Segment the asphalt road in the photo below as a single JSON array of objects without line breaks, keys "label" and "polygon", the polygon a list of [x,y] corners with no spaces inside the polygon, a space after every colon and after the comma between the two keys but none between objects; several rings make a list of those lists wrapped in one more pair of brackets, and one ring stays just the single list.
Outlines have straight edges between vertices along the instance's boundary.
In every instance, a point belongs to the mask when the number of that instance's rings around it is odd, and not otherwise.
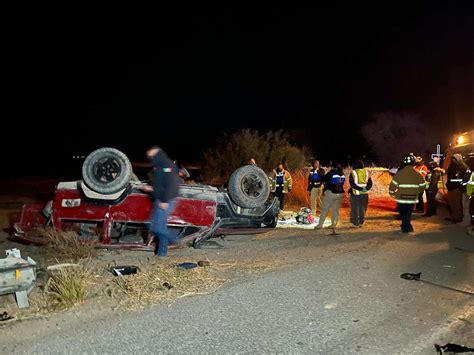
[{"label": "asphalt road", "polygon": [[[470,343],[474,347],[474,297],[417,281],[407,281],[398,277],[405,272],[422,272],[422,278],[455,288],[474,291],[474,238],[467,236],[459,227],[446,227],[443,232],[413,237],[393,236],[379,243],[369,243],[366,239],[352,243],[350,250],[340,246],[342,251],[331,257],[314,257],[293,267],[286,267],[227,286],[212,295],[183,299],[171,306],[158,306],[142,312],[116,313],[97,319],[89,318],[71,324],[55,322],[54,318],[44,324],[53,329],[45,336],[35,336],[33,331],[20,343],[12,344],[7,341],[8,333],[4,333],[2,352],[39,353],[289,353],[319,353],[330,354],[353,353],[387,354],[398,353],[434,353],[433,343]],[[311,238],[306,241],[306,253],[311,253]]]}]

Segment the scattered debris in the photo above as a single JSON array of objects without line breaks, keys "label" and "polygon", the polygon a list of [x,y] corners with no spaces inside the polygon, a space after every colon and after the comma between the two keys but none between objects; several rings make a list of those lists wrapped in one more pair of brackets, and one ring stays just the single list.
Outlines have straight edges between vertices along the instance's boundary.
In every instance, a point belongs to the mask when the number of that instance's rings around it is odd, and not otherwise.
[{"label": "scattered debris", "polygon": [[13,317],[8,314],[8,311],[7,313],[6,311],[1,314],[0,315],[0,321],[5,321],[13,319]]},{"label": "scattered debris", "polygon": [[399,276],[403,279],[409,280],[420,281],[439,287],[458,292],[470,295],[474,295],[474,292],[470,291],[463,290],[443,285],[432,282],[427,280],[421,279],[421,272],[419,273],[404,273]]},{"label": "scattered debris", "polygon": [[167,288],[169,290],[173,288],[174,286],[169,283],[169,282],[165,282],[161,285]]},{"label": "scattered debris", "polygon": [[190,269],[194,268],[198,266],[198,264],[191,262],[184,262],[176,265],[177,267],[186,269]]},{"label": "scattered debris", "polygon": [[438,354],[451,353],[459,353],[474,352],[474,348],[473,347],[469,347],[452,343],[448,343],[444,345],[442,345],[434,344],[436,350]]},{"label": "scattered debris", "polygon": [[111,272],[116,276],[121,276],[126,275],[137,274],[139,269],[137,266],[115,266],[111,268]]},{"label": "scattered debris", "polygon": [[17,303],[19,308],[29,308],[28,294],[35,287],[37,263],[29,257],[25,260],[21,256],[20,250],[16,248],[7,250],[6,251],[7,258],[0,259],[0,295],[15,293]]},{"label": "scattered debris", "polygon": [[403,279],[410,280],[416,280],[416,281],[420,280],[421,274],[421,272],[416,274],[412,273],[404,273],[399,276]]},{"label": "scattered debris", "polygon": [[198,266],[203,267],[208,267],[210,266],[210,262],[205,260],[201,260],[197,262]]},{"label": "scattered debris", "polygon": [[296,218],[295,219],[297,223],[302,224],[313,224],[314,222],[314,217],[310,208],[306,207],[304,207],[300,209],[300,210],[297,214]]},{"label": "scattered debris", "polygon": [[118,308],[128,309],[126,310],[143,308],[150,305],[165,302],[173,303],[176,299],[189,296],[213,293],[217,290],[224,284],[225,280],[218,279],[214,273],[213,268],[194,268],[187,270],[177,266],[176,261],[170,262],[157,265],[152,262],[140,265],[140,272],[136,275],[132,277],[118,277],[113,279],[119,293],[112,296],[118,300]]}]

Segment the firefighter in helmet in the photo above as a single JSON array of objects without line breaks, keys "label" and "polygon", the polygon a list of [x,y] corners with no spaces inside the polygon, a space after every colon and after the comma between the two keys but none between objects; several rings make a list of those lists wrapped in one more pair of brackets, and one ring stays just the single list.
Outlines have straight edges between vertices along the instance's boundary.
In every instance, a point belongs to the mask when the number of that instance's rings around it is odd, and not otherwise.
[{"label": "firefighter in helmet", "polygon": [[424,191],[426,186],[425,179],[414,168],[416,157],[411,153],[404,157],[400,167],[392,180],[389,189],[389,194],[397,203],[397,209],[400,215],[402,221],[401,228],[401,233],[409,233],[414,231],[411,222],[411,218],[415,204],[418,202],[420,192]]}]

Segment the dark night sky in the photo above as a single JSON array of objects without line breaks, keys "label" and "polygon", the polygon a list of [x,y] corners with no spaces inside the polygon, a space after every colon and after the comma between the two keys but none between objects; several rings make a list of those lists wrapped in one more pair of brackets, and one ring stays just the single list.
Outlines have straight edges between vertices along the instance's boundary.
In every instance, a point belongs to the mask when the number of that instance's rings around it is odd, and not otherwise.
[{"label": "dark night sky", "polygon": [[108,145],[120,148],[134,159],[141,158],[145,147],[158,143],[173,156],[185,160],[199,159],[203,150],[212,145],[220,132],[232,132],[240,128],[283,129],[294,131],[299,143],[309,145],[322,160],[366,153],[358,135],[359,127],[376,112],[389,110],[416,112],[441,137],[474,126],[474,7],[471,2],[453,2],[449,5],[437,6],[428,1],[426,6],[333,7],[297,9],[293,8],[185,9],[153,8],[117,13],[86,10],[83,15],[71,10],[50,20],[45,17],[23,28],[19,25],[11,39],[8,65],[4,66],[8,94],[3,116],[9,127],[3,129],[2,154],[7,165],[22,173],[43,170],[59,165],[60,158],[66,163],[72,154],[86,154],[92,149]]}]

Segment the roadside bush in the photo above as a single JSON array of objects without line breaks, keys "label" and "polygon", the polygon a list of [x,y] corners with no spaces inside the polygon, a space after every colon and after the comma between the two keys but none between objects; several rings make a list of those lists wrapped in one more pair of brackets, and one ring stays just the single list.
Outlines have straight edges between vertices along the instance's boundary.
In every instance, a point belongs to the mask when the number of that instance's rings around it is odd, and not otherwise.
[{"label": "roadside bush", "polygon": [[52,274],[48,281],[47,285],[48,295],[55,304],[67,308],[83,302],[85,298],[87,288],[90,283],[90,271],[86,267],[79,265],[76,267],[66,267],[60,268]]},{"label": "roadside bush", "polygon": [[250,158],[255,158],[258,166],[268,173],[273,169],[279,161],[283,161],[288,170],[292,170],[302,168],[307,160],[309,154],[307,148],[301,148],[291,144],[287,135],[282,131],[271,131],[261,134],[257,130],[243,129],[229,136],[225,135],[220,138],[216,146],[205,153],[204,160],[204,178],[208,183],[215,184],[220,184],[226,181],[235,169],[243,165],[248,164]]},{"label": "roadside bush", "polygon": [[81,259],[85,259],[90,258],[96,255],[97,238],[86,239],[82,237],[75,231],[62,231],[52,228],[45,228],[40,230],[40,232],[48,241],[48,247],[50,251],[54,256],[54,257],[60,261],[77,261]]}]

